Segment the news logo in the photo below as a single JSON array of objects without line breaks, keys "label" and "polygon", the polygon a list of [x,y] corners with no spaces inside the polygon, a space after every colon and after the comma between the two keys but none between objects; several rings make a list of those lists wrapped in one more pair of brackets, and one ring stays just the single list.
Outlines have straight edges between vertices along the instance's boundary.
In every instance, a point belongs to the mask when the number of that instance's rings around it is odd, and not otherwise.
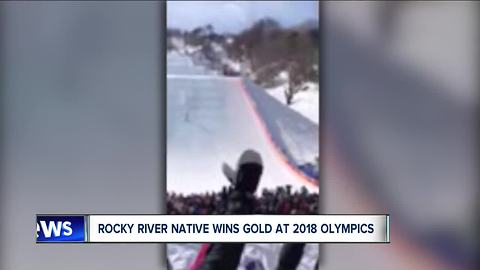
[{"label": "news logo", "polygon": [[37,215],[36,226],[36,243],[57,242],[86,242],[86,227],[85,216],[45,216]]}]

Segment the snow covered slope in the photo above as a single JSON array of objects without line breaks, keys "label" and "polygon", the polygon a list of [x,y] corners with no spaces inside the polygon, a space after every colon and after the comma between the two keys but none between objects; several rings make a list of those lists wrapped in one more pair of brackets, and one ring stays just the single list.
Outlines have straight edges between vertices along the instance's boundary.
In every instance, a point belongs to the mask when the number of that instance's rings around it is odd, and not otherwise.
[{"label": "snow covered slope", "polygon": [[[317,184],[319,177],[318,168],[311,167],[316,165],[316,160],[319,156],[319,126],[301,114],[300,112],[293,110],[270,95],[263,89],[259,87],[247,78],[244,82],[245,89],[255,106],[255,110],[263,121],[268,134],[275,143],[276,148],[285,156],[289,163],[298,168],[302,167],[302,174],[305,175],[306,180]],[[305,165],[314,163],[309,168]],[[317,109],[317,119],[319,114]]]},{"label": "snow covered slope", "polygon": [[[272,143],[262,130],[258,123],[258,116],[250,106],[245,95],[246,91],[252,93],[251,87],[245,87],[241,78],[231,78],[212,75],[189,63],[186,59],[179,55],[169,55],[167,106],[167,190],[186,194],[191,193],[210,191],[219,191],[227,182],[220,169],[223,161],[234,165],[242,151],[251,148],[261,153],[264,164],[264,172],[258,191],[265,187],[271,188],[282,185],[292,185],[295,189],[305,185],[312,191],[317,190],[316,186],[305,182],[299,174],[286,164],[282,155],[272,147]],[[278,101],[266,94],[257,98],[263,103],[256,108],[270,107],[277,113],[278,119],[270,119],[287,127],[286,122],[279,118],[287,115],[286,121],[299,123],[306,120],[302,115],[288,113],[289,109],[285,107],[283,114],[274,105]],[[317,135],[314,135],[312,149],[318,149]],[[279,137],[281,132],[276,125],[273,137]]]},{"label": "snow covered slope", "polygon": [[[282,123],[286,120],[294,122],[315,124],[281,104],[267,94],[250,95],[255,92],[251,85],[245,84],[242,78],[221,77],[192,64],[189,59],[179,54],[168,55],[167,94],[167,191],[186,194],[220,190],[227,182],[221,171],[222,161],[234,165],[242,151],[248,148],[254,149],[261,153],[265,167],[258,191],[265,187],[269,188],[289,184],[295,189],[305,186],[311,191],[317,191],[318,187],[302,180],[302,176],[288,165],[272,143],[271,138],[266,135],[259,121],[260,114],[266,113],[264,117],[278,112],[277,119],[272,117],[269,126],[275,123]],[[281,244],[248,244],[243,253],[239,269],[245,269],[244,265],[252,260],[260,261],[268,269],[274,269],[277,262]],[[167,244],[168,258],[174,269],[186,269],[196,257],[200,244]],[[298,269],[312,269],[318,255],[318,244],[306,245],[305,254]],[[265,111],[256,110],[262,105],[271,108]],[[279,108],[282,108],[288,112],[279,112]],[[283,116],[288,118],[282,120],[278,118]],[[317,145],[315,138],[313,144]]]},{"label": "snow covered slope", "polygon": [[[289,107],[294,110],[306,117],[314,123],[319,124],[319,88],[317,83],[311,82],[307,82],[303,85],[306,89],[299,92],[294,95],[293,102]],[[284,91],[287,87],[287,83],[284,83],[276,87],[266,89],[268,93],[274,97],[286,106],[285,95]]]}]

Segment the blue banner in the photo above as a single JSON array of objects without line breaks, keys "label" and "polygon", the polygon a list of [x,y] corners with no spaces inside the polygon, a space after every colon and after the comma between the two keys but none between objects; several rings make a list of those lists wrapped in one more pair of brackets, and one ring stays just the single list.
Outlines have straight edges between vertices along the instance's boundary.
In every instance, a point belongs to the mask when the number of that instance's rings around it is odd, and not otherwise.
[{"label": "blue banner", "polygon": [[37,215],[37,225],[36,241],[37,243],[54,242],[86,242],[86,227],[85,216],[45,216]]}]

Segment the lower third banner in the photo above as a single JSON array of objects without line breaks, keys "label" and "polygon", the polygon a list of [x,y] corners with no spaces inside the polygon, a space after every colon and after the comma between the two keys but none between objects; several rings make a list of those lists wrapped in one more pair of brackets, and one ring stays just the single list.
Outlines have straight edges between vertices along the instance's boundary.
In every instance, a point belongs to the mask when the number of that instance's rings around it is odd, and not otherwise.
[{"label": "lower third banner", "polygon": [[37,243],[202,243],[225,242],[272,243],[298,242],[307,243],[390,243],[390,224],[389,215],[37,215]]}]

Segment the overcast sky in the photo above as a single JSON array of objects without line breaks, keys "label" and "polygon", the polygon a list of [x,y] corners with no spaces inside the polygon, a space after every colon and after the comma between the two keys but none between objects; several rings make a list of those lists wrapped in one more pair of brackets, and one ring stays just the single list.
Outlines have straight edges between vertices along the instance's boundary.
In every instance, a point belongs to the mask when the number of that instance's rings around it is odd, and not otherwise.
[{"label": "overcast sky", "polygon": [[196,27],[208,24],[212,24],[217,32],[238,32],[248,27],[255,21],[261,18],[268,17],[274,18],[286,27],[298,24],[310,19],[318,20],[318,1],[168,1],[167,10],[167,23],[169,28],[178,28],[186,30],[190,30]]}]

